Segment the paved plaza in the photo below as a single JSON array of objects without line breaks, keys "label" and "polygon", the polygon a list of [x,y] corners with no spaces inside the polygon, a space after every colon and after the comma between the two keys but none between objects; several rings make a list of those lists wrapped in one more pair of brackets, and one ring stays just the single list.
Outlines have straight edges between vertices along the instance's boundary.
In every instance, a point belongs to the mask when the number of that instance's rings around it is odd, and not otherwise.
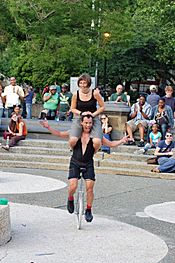
[{"label": "paved plaza", "polygon": [[3,168],[0,173],[0,197],[5,197],[9,199],[10,203],[12,234],[11,242],[0,248],[0,261],[4,263],[40,263],[75,262],[100,263],[105,262],[114,263],[173,263],[175,256],[174,250],[175,246],[175,207],[174,192],[175,182],[166,180],[123,176],[98,174],[95,190],[95,196],[93,212],[95,217],[91,224],[84,221],[82,230],[77,230],[76,225],[76,216],[68,214],[66,210],[67,186],[66,172],[58,171],[50,171],[34,169],[14,169]]}]

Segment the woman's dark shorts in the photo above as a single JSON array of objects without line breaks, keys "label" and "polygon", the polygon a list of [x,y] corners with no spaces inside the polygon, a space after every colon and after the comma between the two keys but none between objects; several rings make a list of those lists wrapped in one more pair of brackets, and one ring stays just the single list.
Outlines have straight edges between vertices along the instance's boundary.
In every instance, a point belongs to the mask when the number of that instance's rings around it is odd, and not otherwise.
[{"label": "woman's dark shorts", "polygon": [[86,180],[91,180],[95,181],[95,178],[94,165],[93,161],[87,164],[86,165],[75,160],[73,160],[71,159],[69,167],[69,174],[68,179],[74,179],[72,178],[80,179],[80,169],[83,168],[84,168],[82,173],[82,177]]}]

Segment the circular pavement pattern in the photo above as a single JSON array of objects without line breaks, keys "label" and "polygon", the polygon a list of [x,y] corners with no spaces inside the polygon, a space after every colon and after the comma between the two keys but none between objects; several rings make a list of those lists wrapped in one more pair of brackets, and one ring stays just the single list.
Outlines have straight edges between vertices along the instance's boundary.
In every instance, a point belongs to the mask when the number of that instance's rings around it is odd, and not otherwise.
[{"label": "circular pavement pattern", "polygon": [[28,174],[20,173],[16,173],[4,172],[0,171],[0,193],[3,194],[14,194],[29,193],[44,192],[56,190],[66,187],[66,184],[62,181],[46,177],[39,176]]},{"label": "circular pavement pattern", "polygon": [[2,258],[2,263],[22,263],[26,262],[49,263],[65,263],[69,262],[78,263],[84,262],[89,263],[158,263],[167,254],[168,250],[167,246],[163,240],[156,236],[142,229],[107,218],[103,218],[95,215],[92,223],[83,222],[83,230],[77,230],[76,225],[76,216],[68,214],[67,212],[59,209],[48,208],[19,204],[10,204],[12,227],[12,240],[4,247],[0,251],[0,262]]},{"label": "circular pavement pattern", "polygon": [[172,202],[168,202],[157,204],[151,205],[145,208],[144,211],[147,215],[153,218],[163,221],[175,224],[175,203],[173,200]]}]

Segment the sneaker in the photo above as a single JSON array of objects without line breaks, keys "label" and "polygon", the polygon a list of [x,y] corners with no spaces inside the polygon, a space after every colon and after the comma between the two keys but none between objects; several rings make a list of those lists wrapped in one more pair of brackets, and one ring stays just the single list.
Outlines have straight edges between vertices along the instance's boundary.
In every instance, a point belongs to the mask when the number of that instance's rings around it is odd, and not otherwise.
[{"label": "sneaker", "polygon": [[3,146],[2,147],[2,148],[8,151],[9,151],[9,148],[11,148],[7,145]]},{"label": "sneaker", "polygon": [[74,211],[74,201],[72,200],[73,201],[68,200],[67,203],[67,208],[68,212],[72,214]]},{"label": "sneaker", "polygon": [[144,147],[144,141],[140,141],[138,144],[138,147]]},{"label": "sneaker", "polygon": [[159,168],[156,167],[152,169],[151,172],[160,173],[160,172]]},{"label": "sneaker", "polygon": [[136,145],[135,141],[129,141],[129,145]]},{"label": "sneaker", "polygon": [[93,220],[93,216],[91,210],[92,209],[86,209],[85,214],[85,219],[87,222],[91,222]]}]

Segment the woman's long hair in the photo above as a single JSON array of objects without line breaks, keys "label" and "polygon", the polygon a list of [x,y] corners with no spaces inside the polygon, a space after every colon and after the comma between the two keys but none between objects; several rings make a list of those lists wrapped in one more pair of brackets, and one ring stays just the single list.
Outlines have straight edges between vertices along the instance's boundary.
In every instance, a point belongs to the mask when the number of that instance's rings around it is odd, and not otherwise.
[{"label": "woman's long hair", "polygon": [[17,128],[17,122],[18,124],[20,120],[21,119],[17,117],[17,121],[15,121],[11,118],[9,125],[9,129],[14,133],[18,133],[19,131]]}]

